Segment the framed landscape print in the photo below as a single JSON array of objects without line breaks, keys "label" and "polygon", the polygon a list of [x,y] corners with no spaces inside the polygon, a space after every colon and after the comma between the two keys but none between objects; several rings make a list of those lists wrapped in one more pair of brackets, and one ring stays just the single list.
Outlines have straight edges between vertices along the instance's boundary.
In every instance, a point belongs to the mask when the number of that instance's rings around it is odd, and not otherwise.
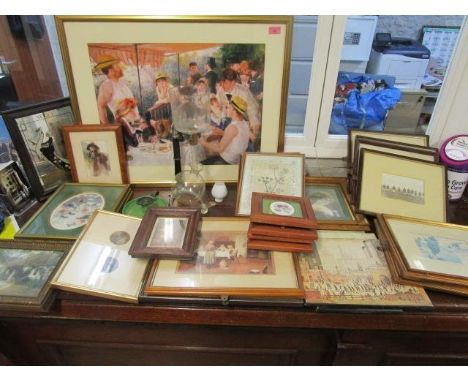
[{"label": "framed landscape print", "polygon": [[266,193],[271,193],[282,195],[301,197],[304,195],[304,155],[293,153],[246,153],[242,155],[237,193],[236,215],[250,215],[251,209],[251,200],[253,192]]},{"label": "framed landscape print", "polygon": [[357,207],[359,212],[369,214],[386,213],[431,220],[442,222],[446,222],[447,192],[447,186],[446,167],[443,165],[410,158],[401,157],[392,154],[382,153],[367,149],[362,149],[361,154],[359,177],[359,195]]},{"label": "framed landscape print", "polygon": [[[247,150],[257,152],[281,150],[283,146],[293,17],[287,16],[160,16],[135,17],[127,16],[56,16],[56,23],[73,107],[81,123],[87,124],[108,123],[121,123],[127,136],[127,152],[130,182],[135,183],[174,181],[174,151],[172,126],[186,137],[180,145],[180,154],[183,165],[199,161],[205,165],[202,174],[206,180],[236,180],[240,155]],[[241,129],[250,133],[250,137],[243,133],[241,143],[224,150],[223,131],[231,126],[233,116],[226,110],[233,103],[241,118]]]},{"label": "framed landscape print", "polygon": [[50,287],[50,281],[54,274],[56,269],[70,248],[70,243],[63,243],[39,240],[0,240],[0,309],[5,309],[35,311],[44,311],[48,309],[53,301],[53,292]]},{"label": "framed landscape print", "polygon": [[198,228],[200,219],[200,210],[195,208],[149,208],[145,214],[128,253],[134,257],[182,259],[192,259],[195,255],[195,247],[197,243]]},{"label": "framed landscape print", "polygon": [[432,289],[446,291],[464,295],[468,295],[468,227],[457,225],[384,214],[378,217],[379,226],[387,244],[387,252],[393,275],[398,280],[423,286]]},{"label": "framed landscape print", "polygon": [[65,259],[52,282],[53,286],[59,289],[111,299],[134,303],[138,303],[138,296],[148,264],[148,259],[136,259],[129,256],[128,250],[142,219],[140,219],[105,211],[95,211],[88,224]]},{"label": "framed landscape print", "polygon": [[317,220],[319,229],[354,230],[370,230],[367,219],[362,214],[356,214],[349,202],[346,191],[346,179],[335,177],[306,177],[305,192],[305,196],[309,198]]},{"label": "framed landscape print", "polygon": [[115,211],[119,210],[128,197],[130,190],[128,185],[111,185],[79,184],[67,183],[58,189],[17,233],[16,237],[29,238],[33,238],[76,239],[95,210],[102,209],[104,210]]},{"label": "framed landscape print", "polygon": [[62,126],[75,123],[69,97],[9,110],[2,113],[4,121],[9,131],[33,191],[37,198],[41,198],[53,191],[64,182],[71,181],[70,168],[62,136]]},{"label": "framed landscape print", "polygon": [[232,218],[206,218],[202,220],[201,235],[196,257],[191,261],[161,260],[154,262],[144,287],[144,294],[148,296],[205,296],[276,297],[302,297],[303,293],[297,276],[293,254],[285,252],[253,251],[247,249],[247,232],[249,223],[248,219]]},{"label": "framed landscape print", "polygon": [[119,184],[128,183],[128,178],[122,130],[121,125],[77,125],[73,126],[64,126],[63,133],[65,145],[70,162],[73,181],[79,183],[108,183]]}]

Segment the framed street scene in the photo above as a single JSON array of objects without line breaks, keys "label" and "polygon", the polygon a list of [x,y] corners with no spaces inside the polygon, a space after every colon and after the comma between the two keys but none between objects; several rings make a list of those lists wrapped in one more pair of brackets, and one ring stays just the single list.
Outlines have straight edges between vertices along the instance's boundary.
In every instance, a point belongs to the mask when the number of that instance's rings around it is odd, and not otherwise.
[{"label": "framed street scene", "polygon": [[50,281],[54,274],[56,269],[70,248],[71,244],[40,240],[4,240],[0,241],[0,309],[5,309],[35,311],[44,311],[48,309],[53,301],[53,292],[50,287]]},{"label": "framed street scene", "polygon": [[121,184],[128,183],[128,179],[127,166],[121,125],[84,125],[64,126],[63,131],[65,145],[70,163],[73,181],[79,183],[108,183]]},{"label": "framed street scene", "polygon": [[[174,177],[174,156],[180,157],[183,166],[203,163],[203,177],[208,180],[234,180],[237,176],[240,157],[243,152],[276,151],[283,147],[292,29],[292,16],[196,16],[192,17],[56,16],[56,23],[69,84],[72,105],[81,123],[88,124],[118,123],[122,125],[129,168],[129,176],[132,183],[172,181]],[[179,133],[183,135],[182,143],[173,139]]]},{"label": "framed street scene", "polygon": [[248,219],[234,218],[206,218],[202,220],[201,235],[197,251],[197,257],[188,261],[166,260],[154,261],[144,288],[144,294],[148,296],[219,296],[266,297],[302,297],[303,293],[296,274],[296,266],[292,253],[282,252],[247,250],[247,232],[249,223]]},{"label": "framed street scene", "polygon": [[70,169],[62,136],[62,126],[75,123],[74,117],[69,98],[63,98],[10,110],[3,112],[3,119],[7,127],[33,191],[37,198],[41,199],[53,191],[63,183],[71,180]]},{"label": "framed street scene", "polygon": [[392,154],[382,153],[367,149],[362,149],[361,154],[359,177],[359,194],[357,208],[359,212],[368,214],[387,213],[397,214],[403,216],[432,220],[442,222],[446,222],[447,192],[447,186],[446,167],[443,165],[410,158],[401,157]]},{"label": "framed street scene", "polygon": [[100,209],[112,211],[119,210],[128,197],[130,190],[128,185],[83,184],[66,183],[59,188],[42,206],[20,230],[15,237],[34,238],[76,239],[90,218],[94,211]]},{"label": "framed street scene", "polygon": [[52,283],[56,288],[79,293],[134,303],[138,303],[138,296],[148,263],[148,259],[136,259],[129,256],[128,250],[142,219],[140,219],[105,211],[95,211],[88,224],[65,259]]}]

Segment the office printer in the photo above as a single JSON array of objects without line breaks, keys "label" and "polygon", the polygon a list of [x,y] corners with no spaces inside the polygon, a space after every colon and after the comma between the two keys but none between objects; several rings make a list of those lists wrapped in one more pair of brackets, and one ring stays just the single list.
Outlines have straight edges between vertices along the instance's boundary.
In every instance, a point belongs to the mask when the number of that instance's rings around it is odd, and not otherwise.
[{"label": "office printer", "polygon": [[367,69],[367,73],[385,75],[390,75],[396,77],[395,86],[401,88],[420,89],[429,62],[430,52],[426,47],[416,40],[405,38],[392,38],[389,33],[377,33],[373,42],[371,54]]}]

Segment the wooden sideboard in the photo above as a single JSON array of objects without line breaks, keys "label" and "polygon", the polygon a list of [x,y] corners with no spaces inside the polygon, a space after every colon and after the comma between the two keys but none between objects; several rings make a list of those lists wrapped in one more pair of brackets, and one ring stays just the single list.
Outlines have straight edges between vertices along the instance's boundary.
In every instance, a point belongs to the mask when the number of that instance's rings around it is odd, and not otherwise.
[{"label": "wooden sideboard", "polygon": [[[317,311],[315,307],[293,306],[226,305],[204,302],[178,302],[161,301],[157,303],[133,305],[70,293],[60,292],[51,310],[46,313],[32,313],[0,311],[0,364],[33,365],[468,365],[468,298],[436,292],[428,292],[435,308],[431,310],[415,310],[403,312],[389,310],[371,311],[360,309]],[[449,215],[452,222],[467,223],[468,203],[462,201],[450,207]]]}]

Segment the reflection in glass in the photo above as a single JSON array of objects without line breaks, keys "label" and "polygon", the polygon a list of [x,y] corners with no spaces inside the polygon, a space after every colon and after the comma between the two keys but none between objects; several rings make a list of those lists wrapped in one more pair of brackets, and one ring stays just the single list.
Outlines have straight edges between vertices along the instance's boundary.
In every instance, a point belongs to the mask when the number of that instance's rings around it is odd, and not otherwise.
[{"label": "reflection in glass", "polygon": [[178,248],[182,248],[184,241],[185,234],[188,223],[188,218],[177,218],[159,217],[156,221],[147,245],[151,247]]}]

